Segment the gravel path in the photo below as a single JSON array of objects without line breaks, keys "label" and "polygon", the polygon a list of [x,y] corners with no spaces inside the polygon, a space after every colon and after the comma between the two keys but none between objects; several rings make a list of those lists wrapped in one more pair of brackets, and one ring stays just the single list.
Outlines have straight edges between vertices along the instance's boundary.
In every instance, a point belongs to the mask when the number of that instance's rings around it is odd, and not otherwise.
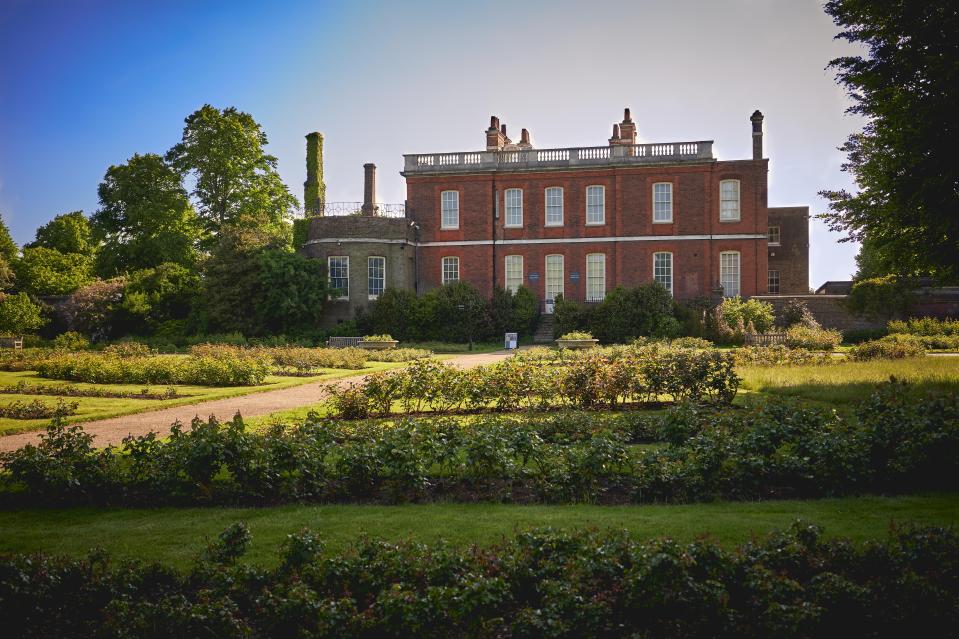
[{"label": "gravel path", "polygon": [[[241,396],[183,405],[159,410],[82,423],[83,430],[95,436],[96,445],[104,447],[113,444],[119,444],[126,435],[142,435],[152,432],[166,433],[173,422],[178,420],[187,426],[196,415],[204,419],[212,415],[221,420],[229,420],[238,412],[245,417],[252,417],[309,405],[319,402],[323,397],[322,387],[331,382],[318,381],[288,388],[254,393]],[[499,361],[511,355],[506,351],[491,353],[457,355],[444,361],[463,368],[469,368]],[[40,431],[0,436],[0,452],[15,450],[29,443],[36,443]],[[336,379],[333,384],[339,387],[364,379],[366,374]]]}]

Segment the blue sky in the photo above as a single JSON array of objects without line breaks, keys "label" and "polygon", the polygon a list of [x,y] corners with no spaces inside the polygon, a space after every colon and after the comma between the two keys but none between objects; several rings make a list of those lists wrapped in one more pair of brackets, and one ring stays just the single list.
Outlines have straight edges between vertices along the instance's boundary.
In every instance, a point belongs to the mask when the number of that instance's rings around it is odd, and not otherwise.
[{"label": "blue sky", "polygon": [[[830,59],[852,49],[832,40],[836,29],[814,0],[736,0],[489,2],[186,2],[1,0],[0,5],[0,210],[19,244],[32,239],[37,226],[61,212],[97,209],[96,189],[107,167],[142,152],[162,153],[179,139],[185,116],[205,103],[249,111],[264,127],[286,184],[302,198],[304,134],[319,129],[326,137],[326,178],[329,200],[362,200],[362,163],[378,164],[380,201],[403,201],[402,153],[480,149],[490,114],[499,115],[514,137],[526,126],[539,147],[602,145],[628,105],[644,142],[714,139],[719,159],[750,157],[749,114],[757,107],[766,115],[766,154],[770,159],[770,206],[808,204],[814,214],[826,208],[816,191],[850,186],[837,146],[862,123],[843,113],[849,102],[824,67]],[[814,220],[811,235],[811,285],[852,275],[855,250]]]}]

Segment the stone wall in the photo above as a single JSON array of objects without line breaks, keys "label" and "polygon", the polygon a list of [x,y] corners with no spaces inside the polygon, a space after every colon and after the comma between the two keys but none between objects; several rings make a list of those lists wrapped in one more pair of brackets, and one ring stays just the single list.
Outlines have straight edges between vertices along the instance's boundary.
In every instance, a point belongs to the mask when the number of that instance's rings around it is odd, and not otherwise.
[{"label": "stone wall", "polygon": [[781,317],[784,307],[792,300],[800,300],[804,302],[818,322],[824,327],[841,330],[853,330],[882,328],[885,323],[864,319],[856,316],[846,309],[844,302],[848,296],[842,295],[805,295],[756,296],[752,299],[757,299],[772,303],[777,317]]}]

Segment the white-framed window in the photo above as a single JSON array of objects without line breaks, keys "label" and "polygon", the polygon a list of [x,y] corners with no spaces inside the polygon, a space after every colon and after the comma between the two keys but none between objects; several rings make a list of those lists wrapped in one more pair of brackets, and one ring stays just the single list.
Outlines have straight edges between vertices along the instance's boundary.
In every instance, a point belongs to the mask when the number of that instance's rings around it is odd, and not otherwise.
[{"label": "white-framed window", "polygon": [[768,293],[773,294],[780,294],[780,274],[779,270],[768,270]]},{"label": "white-framed window", "polygon": [[519,287],[523,285],[523,255],[507,255],[505,258],[505,281],[506,289],[514,294],[518,291]]},{"label": "white-framed window", "polygon": [[562,226],[564,223],[564,189],[561,187],[549,187],[545,189],[545,199],[546,209],[545,226]]},{"label": "white-framed window", "polygon": [[740,220],[740,180],[720,180],[720,220],[725,221],[736,221]]},{"label": "white-framed window", "polygon": [[781,235],[779,226],[768,226],[768,245],[778,246],[780,245]]},{"label": "white-framed window", "polygon": [[564,294],[564,256],[559,254],[547,255],[545,259],[546,275],[546,299],[552,301],[559,295]]},{"label": "white-framed window", "polygon": [[724,297],[736,297],[740,295],[740,253],[737,251],[726,251],[720,253],[720,283],[723,289],[723,293]]},{"label": "white-framed window", "polygon": [[330,287],[335,290],[336,299],[349,299],[349,256],[328,256],[328,274]]},{"label": "white-framed window", "polygon": [[601,225],[605,223],[605,186],[599,185],[595,185],[586,187],[586,225]]},{"label": "white-framed window", "polygon": [[441,194],[441,229],[459,229],[459,191],[443,191]]},{"label": "white-framed window", "polygon": [[373,300],[378,299],[385,289],[385,272],[386,262],[385,257],[379,256],[370,256],[368,259],[368,299]]},{"label": "white-framed window", "polygon": [[673,219],[672,183],[666,182],[653,184],[653,223],[671,223]]},{"label": "white-framed window", "polygon": [[586,302],[597,302],[605,299],[606,287],[606,274],[605,270],[606,260],[606,254],[587,254],[586,259]]},{"label": "white-framed window", "polygon": [[657,252],[653,254],[653,279],[664,287],[669,292],[672,297],[673,293],[673,254],[670,252]]},{"label": "white-framed window", "polygon": [[454,257],[443,257],[441,266],[442,272],[442,284],[445,284],[458,281],[460,278],[460,262],[459,257],[452,256]]},{"label": "white-framed window", "polygon": [[516,188],[511,188],[505,190],[505,206],[506,210],[505,223],[506,227],[523,227],[523,193],[522,189]]}]

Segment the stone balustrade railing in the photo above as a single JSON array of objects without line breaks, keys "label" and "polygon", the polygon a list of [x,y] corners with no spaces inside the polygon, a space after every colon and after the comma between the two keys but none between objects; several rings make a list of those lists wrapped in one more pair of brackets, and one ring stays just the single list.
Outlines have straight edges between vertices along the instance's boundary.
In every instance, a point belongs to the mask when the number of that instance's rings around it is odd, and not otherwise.
[{"label": "stone balustrade railing", "polygon": [[567,168],[582,166],[637,165],[712,160],[712,141],[661,143],[592,147],[441,153],[405,155],[404,175],[411,174],[533,169]]}]

